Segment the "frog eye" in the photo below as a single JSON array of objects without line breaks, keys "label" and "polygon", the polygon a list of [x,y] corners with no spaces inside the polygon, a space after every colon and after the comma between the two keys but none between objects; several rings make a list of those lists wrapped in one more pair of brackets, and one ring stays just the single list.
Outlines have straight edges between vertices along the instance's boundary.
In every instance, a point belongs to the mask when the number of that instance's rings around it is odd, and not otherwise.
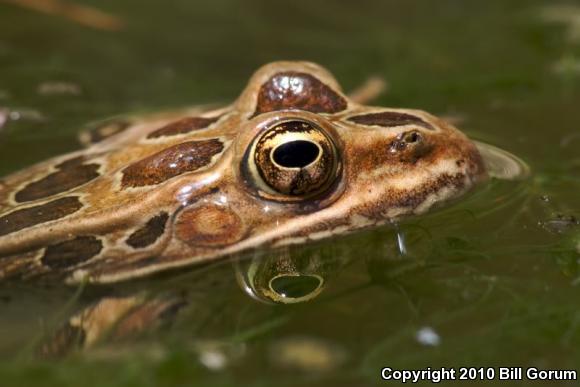
[{"label": "frog eye", "polygon": [[266,130],[254,141],[247,158],[248,167],[252,181],[260,191],[278,198],[282,195],[291,200],[307,198],[323,193],[332,184],[338,173],[339,160],[336,145],[329,135],[322,128],[311,122],[300,120],[292,120],[278,123]]}]

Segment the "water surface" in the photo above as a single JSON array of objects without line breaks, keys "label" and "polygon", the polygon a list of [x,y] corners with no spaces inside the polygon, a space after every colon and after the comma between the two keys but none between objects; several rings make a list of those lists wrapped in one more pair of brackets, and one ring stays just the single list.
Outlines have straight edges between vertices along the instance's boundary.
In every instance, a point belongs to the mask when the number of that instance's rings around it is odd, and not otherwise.
[{"label": "water surface", "polygon": [[[374,74],[389,82],[389,92],[376,101],[378,105],[419,108],[455,119],[470,136],[516,154],[530,166],[530,177],[519,181],[494,180],[461,202],[399,226],[408,254],[398,254],[396,229],[381,228],[293,252],[325,261],[326,288],[310,302],[276,306],[254,300],[239,288],[231,262],[115,288],[83,289],[15,284],[0,286],[0,373],[4,385],[96,385],[103,386],[162,385],[233,385],[234,381],[254,386],[285,385],[345,386],[381,384],[380,368],[515,366],[549,368],[575,368],[580,364],[580,271],[580,228],[569,219],[580,216],[578,196],[580,189],[580,6],[560,1],[406,1],[402,0],[345,2],[337,1],[184,1],[156,2],[104,0],[78,2],[113,15],[121,24],[88,26],[67,16],[49,15],[0,1],[0,112],[5,118],[0,130],[0,174],[5,174],[46,158],[77,148],[76,133],[84,123],[126,112],[150,111],[201,103],[221,103],[233,100],[255,68],[271,60],[298,59],[315,61],[330,69],[348,91]],[[34,359],[34,347],[72,313],[105,294],[128,292],[143,287],[156,293],[182,287],[191,295],[190,304],[173,324],[133,341],[102,347],[54,363]]]}]

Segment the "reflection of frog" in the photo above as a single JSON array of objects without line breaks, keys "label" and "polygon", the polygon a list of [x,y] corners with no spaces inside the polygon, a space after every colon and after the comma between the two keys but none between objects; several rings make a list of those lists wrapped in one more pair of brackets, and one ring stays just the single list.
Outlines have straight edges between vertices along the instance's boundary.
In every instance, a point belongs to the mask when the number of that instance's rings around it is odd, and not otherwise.
[{"label": "reflection of frog", "polygon": [[4,178],[0,190],[0,278],[21,278],[58,277],[70,282],[115,282],[163,270],[209,261],[258,248],[263,250],[335,236],[425,212],[434,205],[461,196],[487,175],[479,152],[469,139],[445,122],[423,111],[366,106],[344,95],[334,78],[320,66],[302,62],[275,62],[260,69],[234,104],[213,111],[196,107],[177,113],[113,121],[84,134],[84,141],[92,144],[86,149],[49,160]]},{"label": "reflection of frog", "polygon": [[[150,331],[168,322],[172,322],[183,308],[199,309],[198,300],[193,294],[205,286],[201,280],[193,290],[179,284],[160,291],[121,291],[116,296],[106,296],[72,316],[65,324],[45,341],[41,348],[41,355],[50,357],[61,356],[79,348],[89,348],[103,341],[113,342]],[[225,281],[233,281],[234,275],[241,289],[254,299],[267,304],[290,304],[308,301],[318,296],[332,277],[336,275],[348,262],[344,255],[335,255],[326,253],[316,246],[304,251],[283,248],[279,251],[248,259],[241,259],[233,262],[234,273],[220,272],[220,277]]]},{"label": "reflection of frog", "polygon": [[304,253],[296,252],[292,253],[287,249],[282,249],[280,252],[247,260],[239,260],[235,262],[236,274],[238,282],[244,291],[254,299],[267,303],[290,304],[308,301],[319,295],[326,285],[328,280],[348,261],[343,257],[333,256],[316,251],[308,250]]}]

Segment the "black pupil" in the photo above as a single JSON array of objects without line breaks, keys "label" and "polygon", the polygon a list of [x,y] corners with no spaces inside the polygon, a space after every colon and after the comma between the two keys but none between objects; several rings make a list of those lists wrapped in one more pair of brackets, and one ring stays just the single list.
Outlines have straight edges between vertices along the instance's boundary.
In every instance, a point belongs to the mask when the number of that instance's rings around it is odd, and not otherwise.
[{"label": "black pupil", "polygon": [[273,159],[278,165],[288,168],[302,168],[313,162],[319,156],[319,149],[317,145],[309,141],[301,140],[295,140],[280,145],[274,150]]}]

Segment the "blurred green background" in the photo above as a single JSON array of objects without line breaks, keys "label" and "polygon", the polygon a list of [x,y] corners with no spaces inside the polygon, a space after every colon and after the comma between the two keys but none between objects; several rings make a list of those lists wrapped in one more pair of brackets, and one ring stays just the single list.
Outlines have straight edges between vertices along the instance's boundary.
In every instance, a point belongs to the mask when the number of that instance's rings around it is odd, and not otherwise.
[{"label": "blurred green background", "polygon": [[[225,0],[205,1],[85,1],[76,2],[0,0],[0,175],[78,147],[75,133],[88,122],[127,112],[144,112],[204,103],[225,103],[235,99],[254,69],[272,60],[311,60],[326,66],[349,91],[373,74],[388,80],[389,90],[376,105],[424,109],[451,118],[471,137],[499,146],[526,160],[532,171],[531,178],[523,182],[494,181],[457,205],[400,225],[408,243],[409,257],[396,259],[394,230],[385,228],[306,248],[302,253],[339,260],[344,267],[332,273],[325,291],[312,302],[284,307],[261,304],[246,296],[235,282],[229,262],[173,278],[152,279],[134,285],[154,291],[184,287],[193,298],[178,322],[129,343],[48,362],[35,358],[32,347],[70,314],[104,293],[115,293],[116,289],[85,290],[17,284],[0,286],[0,385],[140,386],[231,385],[272,386],[356,386],[381,384],[381,367],[405,368],[478,366],[533,366],[543,368],[575,368],[580,364],[580,271],[580,228],[574,218],[580,216],[580,3],[558,1],[413,1],[405,0],[319,1]],[[291,357],[305,348],[309,356]]]}]

